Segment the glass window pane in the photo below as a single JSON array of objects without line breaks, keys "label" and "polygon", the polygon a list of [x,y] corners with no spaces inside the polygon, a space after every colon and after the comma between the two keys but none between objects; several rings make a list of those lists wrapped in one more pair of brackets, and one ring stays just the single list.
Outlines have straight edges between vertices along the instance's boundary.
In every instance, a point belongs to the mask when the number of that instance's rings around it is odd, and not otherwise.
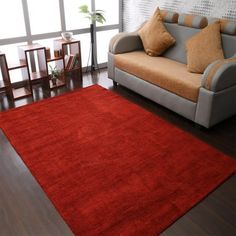
[{"label": "glass window pane", "polygon": [[37,43],[47,48],[50,48],[50,55],[53,56],[54,54],[54,39],[58,39],[62,37],[58,37],[56,38],[50,38],[39,40],[33,41],[33,43]]},{"label": "glass window pane", "polygon": [[73,38],[80,40],[81,48],[81,53],[82,67],[86,67],[88,62],[88,60],[90,49],[90,34],[82,34],[78,35],[74,35]]},{"label": "glass window pane", "polygon": [[0,46],[0,51],[2,51],[6,56],[6,57],[8,64],[14,64],[18,63],[19,59],[18,50],[18,46],[23,45],[27,44],[25,43],[27,42],[21,42],[23,43],[12,44],[4,45]]},{"label": "glass window pane", "polygon": [[1,13],[0,14],[0,39],[7,38],[25,36],[26,34],[24,19],[22,4],[22,0],[9,0],[5,1],[1,1],[0,6]]},{"label": "glass window pane", "polygon": [[[103,25],[119,24],[119,0],[112,0],[108,1],[100,0],[96,0],[95,2],[97,11],[98,10],[103,10],[105,15],[106,21]],[[99,26],[103,24],[97,23],[98,27]]]},{"label": "glass window pane", "polygon": [[83,14],[79,13],[79,7],[82,5],[88,5],[89,9],[91,9],[91,1],[89,0],[64,0],[65,15],[66,21],[66,29],[69,30],[80,29],[85,28],[89,28],[90,23],[88,19],[85,18]]},{"label": "glass window pane", "polygon": [[33,35],[36,34],[46,33],[53,32],[61,31],[61,23],[60,18],[59,1],[57,0],[42,0],[38,1],[32,0],[28,0],[29,17],[30,17],[31,32]]},{"label": "glass window pane", "polygon": [[97,33],[97,57],[98,63],[102,63],[107,62],[107,56],[109,45],[109,43],[112,37],[118,33],[118,29],[116,29],[114,30],[102,31]]}]

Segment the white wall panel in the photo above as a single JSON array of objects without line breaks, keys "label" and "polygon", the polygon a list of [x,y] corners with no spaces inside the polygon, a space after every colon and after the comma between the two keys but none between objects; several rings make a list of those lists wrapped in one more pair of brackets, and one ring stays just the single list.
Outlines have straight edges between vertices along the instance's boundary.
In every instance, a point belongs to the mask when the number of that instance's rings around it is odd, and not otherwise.
[{"label": "white wall panel", "polygon": [[236,21],[236,0],[123,0],[123,23],[124,31],[132,31],[136,29],[140,24],[151,16],[153,12],[158,5],[161,9],[165,9],[185,13],[189,13],[193,14],[223,18],[234,20]]}]

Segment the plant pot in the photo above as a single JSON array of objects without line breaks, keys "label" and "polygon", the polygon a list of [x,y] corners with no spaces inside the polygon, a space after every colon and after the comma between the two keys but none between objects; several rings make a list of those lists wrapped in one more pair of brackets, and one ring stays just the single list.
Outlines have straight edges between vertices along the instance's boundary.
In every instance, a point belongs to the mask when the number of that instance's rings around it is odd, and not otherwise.
[{"label": "plant pot", "polygon": [[54,78],[51,78],[53,86],[54,85],[58,84],[57,83],[57,78],[53,77]]}]

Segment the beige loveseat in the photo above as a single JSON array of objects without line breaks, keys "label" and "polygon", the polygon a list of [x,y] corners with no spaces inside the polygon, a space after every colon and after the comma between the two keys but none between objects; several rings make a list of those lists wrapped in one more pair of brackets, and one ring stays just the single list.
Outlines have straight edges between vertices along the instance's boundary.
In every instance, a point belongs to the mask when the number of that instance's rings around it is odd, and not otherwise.
[{"label": "beige loveseat", "polygon": [[[187,62],[185,45],[185,41],[200,31],[198,27],[203,20],[206,21],[206,18],[198,16],[193,20],[192,25],[185,25],[183,21],[185,14],[178,16],[177,22],[173,22],[173,20],[167,17],[164,19],[166,28],[176,40],[175,45],[169,49],[160,57],[150,57],[144,51],[142,42],[137,32],[127,33],[121,33],[115,36],[111,41],[108,56],[108,77],[114,81],[114,85],[118,83],[187,118],[203,126],[208,128],[227,118],[236,114],[236,60],[232,59],[221,63],[215,62],[209,65],[203,74],[197,73],[192,73],[187,70]],[[230,22],[229,26],[226,27],[225,32],[221,34],[222,38],[222,46],[225,58],[232,58],[236,53],[236,38],[235,34],[236,24]],[[169,12],[166,16],[172,16]]]}]

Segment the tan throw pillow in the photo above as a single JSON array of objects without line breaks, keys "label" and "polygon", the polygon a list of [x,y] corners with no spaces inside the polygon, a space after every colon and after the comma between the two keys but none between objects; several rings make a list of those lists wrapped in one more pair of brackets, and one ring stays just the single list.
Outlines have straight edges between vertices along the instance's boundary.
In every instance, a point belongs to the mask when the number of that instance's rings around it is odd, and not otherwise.
[{"label": "tan throw pillow", "polygon": [[224,59],[224,54],[222,49],[220,29],[220,25],[219,21],[218,21],[211,24],[202,30],[191,38],[187,40],[186,44],[187,54],[187,65],[188,71],[196,73],[203,73],[207,66],[213,62],[219,59]]},{"label": "tan throw pillow", "polygon": [[138,32],[139,35],[141,39],[146,53],[150,56],[159,56],[171,46],[175,43],[175,40],[166,29],[162,21],[161,13],[159,8],[157,8],[157,9],[152,17]]}]

